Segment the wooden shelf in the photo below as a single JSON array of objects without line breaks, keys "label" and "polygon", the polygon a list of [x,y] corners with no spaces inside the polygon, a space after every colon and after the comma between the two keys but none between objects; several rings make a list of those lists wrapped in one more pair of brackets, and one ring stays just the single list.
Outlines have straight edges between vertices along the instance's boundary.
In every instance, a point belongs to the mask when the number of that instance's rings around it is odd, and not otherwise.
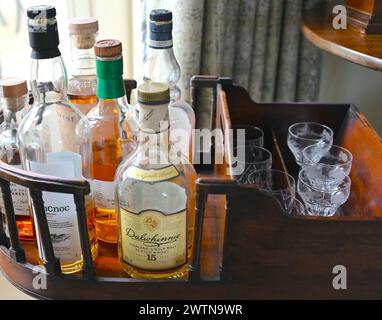
[{"label": "wooden shelf", "polygon": [[349,28],[345,30],[336,30],[332,27],[331,20],[331,12],[336,2],[330,2],[317,5],[305,13],[303,21],[302,31],[309,41],[319,48],[327,52],[340,57],[349,61],[378,71],[382,71],[382,35],[366,35]]}]

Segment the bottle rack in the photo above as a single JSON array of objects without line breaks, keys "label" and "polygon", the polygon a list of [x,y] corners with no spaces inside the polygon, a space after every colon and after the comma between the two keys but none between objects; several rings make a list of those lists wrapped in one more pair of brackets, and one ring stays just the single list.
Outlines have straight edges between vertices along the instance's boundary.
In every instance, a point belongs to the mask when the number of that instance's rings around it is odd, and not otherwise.
[{"label": "bottle rack", "polygon": [[[233,299],[270,298],[382,298],[382,173],[382,141],[364,117],[355,106],[347,104],[283,103],[254,103],[243,88],[233,85],[231,79],[206,76],[196,76],[191,79],[192,106],[197,107],[200,90],[212,89],[211,129],[220,128],[224,135],[231,126],[239,123],[255,125],[264,128],[266,147],[273,152],[274,167],[296,176],[298,169],[286,144],[287,129],[292,123],[300,121],[315,121],[323,123],[334,129],[336,143],[348,148],[354,155],[351,196],[336,217],[328,218],[304,216],[300,217],[288,216],[273,197],[247,186],[239,186],[226,174],[231,158],[227,163],[213,166],[201,164],[196,167],[200,177],[197,181],[196,219],[194,245],[188,280],[139,280],[128,278],[119,265],[116,246],[99,244],[99,258],[92,262],[87,234],[84,196],[90,191],[87,181],[73,181],[28,173],[0,162],[0,181],[4,200],[10,238],[5,237],[4,230],[0,226],[0,265],[4,274],[16,287],[38,298],[55,299]],[[84,262],[83,272],[73,275],[63,275],[53,251],[41,195],[43,190],[73,194],[77,208]],[[35,209],[37,221],[44,237],[42,241],[47,257],[45,268],[35,269],[38,262],[35,246],[18,240],[16,225],[9,186],[10,181],[29,188]],[[333,268],[339,265],[346,267],[348,280],[347,290],[334,290],[332,283],[334,277]],[[33,280],[39,270],[46,275],[46,288],[33,288]],[[126,82],[128,97],[136,82]]]}]

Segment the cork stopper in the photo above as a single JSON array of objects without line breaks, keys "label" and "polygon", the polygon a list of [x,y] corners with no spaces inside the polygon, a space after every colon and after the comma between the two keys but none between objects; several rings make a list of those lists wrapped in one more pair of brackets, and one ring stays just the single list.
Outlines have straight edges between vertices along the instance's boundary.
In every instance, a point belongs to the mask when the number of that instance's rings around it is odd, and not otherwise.
[{"label": "cork stopper", "polygon": [[78,18],[73,18],[69,20],[69,30],[70,34],[77,35],[89,35],[97,33],[99,28],[97,19],[93,17],[80,17]]},{"label": "cork stopper", "polygon": [[69,21],[69,32],[71,35],[73,45],[78,49],[91,49],[94,45],[96,41],[96,35],[98,31],[98,19],[91,17],[86,17],[82,18],[74,18]]},{"label": "cork stopper", "polygon": [[18,98],[27,94],[28,92],[27,86],[27,82],[24,80],[17,78],[6,78],[0,80],[0,97],[9,98]]},{"label": "cork stopper", "polygon": [[157,82],[148,82],[141,84],[138,88],[138,100],[140,103],[147,104],[164,104],[169,102],[170,100],[170,95],[169,88],[166,84]]},{"label": "cork stopper", "polygon": [[108,40],[103,40],[97,41],[94,47],[96,57],[105,57],[103,58],[120,56],[122,53],[122,44],[121,42],[117,40],[107,39]]}]

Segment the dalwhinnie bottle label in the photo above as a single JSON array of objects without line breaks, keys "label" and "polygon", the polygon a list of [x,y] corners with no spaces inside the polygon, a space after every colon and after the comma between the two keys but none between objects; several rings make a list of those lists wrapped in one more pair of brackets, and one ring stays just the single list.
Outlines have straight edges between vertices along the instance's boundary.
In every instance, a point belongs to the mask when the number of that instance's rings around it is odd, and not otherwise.
[{"label": "dalwhinnie bottle label", "polygon": [[127,176],[130,178],[141,181],[148,182],[157,182],[169,180],[179,176],[179,172],[178,171],[174,165],[171,165],[166,167],[158,169],[142,169],[135,166],[130,167],[127,172]]},{"label": "dalwhinnie bottle label", "polygon": [[145,270],[156,271],[166,270],[178,267],[185,264],[187,260],[186,231],[186,209],[176,213],[167,215],[155,210],[146,210],[139,213],[135,213],[121,208],[121,232],[123,260],[131,266]]}]

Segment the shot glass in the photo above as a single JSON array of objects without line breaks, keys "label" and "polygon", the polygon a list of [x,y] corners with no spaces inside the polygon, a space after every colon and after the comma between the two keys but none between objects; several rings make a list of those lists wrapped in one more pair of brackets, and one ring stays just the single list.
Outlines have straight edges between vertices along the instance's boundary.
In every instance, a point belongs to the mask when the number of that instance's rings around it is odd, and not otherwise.
[{"label": "shot glass", "polygon": [[236,159],[235,157],[236,163],[231,168],[231,174],[238,184],[248,184],[250,174],[256,171],[260,170],[271,169],[272,165],[272,156],[271,152],[264,148],[256,147],[249,147],[245,145],[234,148],[234,156],[236,153]]},{"label": "shot glass", "polygon": [[253,185],[260,190],[268,193],[275,197],[286,211],[287,213],[291,213],[292,211],[294,201],[296,192],[296,187],[294,178],[288,174],[282,171],[276,170],[260,170],[252,173],[249,177],[249,182]]},{"label": "shot glass", "polygon": [[307,215],[305,206],[301,201],[296,198],[292,200],[294,201],[293,202],[292,207],[290,214],[292,216],[305,216]]},{"label": "shot glass", "polygon": [[298,165],[302,167],[303,161],[303,151],[306,147],[314,145],[318,145],[323,147],[330,147],[333,143],[333,131],[328,127],[322,124],[311,122],[303,122],[299,123],[296,123],[289,127],[288,132],[287,144],[294,156]]},{"label": "shot glass", "polygon": [[[249,148],[256,147],[264,147],[264,134],[263,130],[257,127],[249,125],[243,125],[239,124],[232,127],[233,141],[233,147],[237,147],[245,145],[249,147]],[[240,130],[244,130],[245,135],[243,138],[242,136],[238,134]]]},{"label": "shot glass", "polygon": [[322,216],[329,217],[334,215],[339,208],[341,206],[348,200],[351,188],[351,181],[349,176],[343,176],[339,184],[335,187],[328,188],[323,180],[319,180],[324,177],[320,176],[320,168],[314,167],[306,167],[300,171],[298,179],[297,189],[298,193],[304,202],[306,206],[309,215],[314,216]]},{"label": "shot glass", "polygon": [[321,176],[320,178],[316,177],[309,177],[312,183],[317,182],[319,187],[334,188],[342,181],[344,177],[349,175],[351,170],[353,157],[350,151],[339,146],[331,145],[333,146],[327,145],[324,146],[320,145],[313,145],[303,149],[303,167],[316,167],[319,169],[315,170],[307,171],[308,174],[312,172]]}]

